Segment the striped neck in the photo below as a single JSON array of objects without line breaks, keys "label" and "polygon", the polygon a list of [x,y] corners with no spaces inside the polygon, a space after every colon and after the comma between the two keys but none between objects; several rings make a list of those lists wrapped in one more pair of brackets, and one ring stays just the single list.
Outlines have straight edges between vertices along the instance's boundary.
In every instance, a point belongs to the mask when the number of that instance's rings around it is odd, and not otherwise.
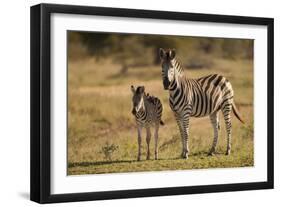
[{"label": "striped neck", "polygon": [[172,65],[175,70],[175,74],[179,74],[177,75],[180,76],[184,75],[183,68],[179,60],[175,58],[171,61],[171,63]]},{"label": "striped neck", "polygon": [[182,83],[181,85],[182,80],[186,79],[185,78],[185,75],[183,71],[183,68],[180,62],[179,62],[176,58],[172,60],[171,63],[173,65],[174,71],[174,78],[171,82],[169,88],[170,92],[172,92],[177,88],[181,87]]},{"label": "striped neck", "polygon": [[135,115],[136,118],[139,119],[144,120],[142,121],[146,120],[147,114],[147,112],[145,108],[145,104],[144,104]]},{"label": "striped neck", "polygon": [[142,100],[142,105],[137,113],[137,114],[142,115],[146,110],[146,106],[147,100],[146,95],[143,95]]}]

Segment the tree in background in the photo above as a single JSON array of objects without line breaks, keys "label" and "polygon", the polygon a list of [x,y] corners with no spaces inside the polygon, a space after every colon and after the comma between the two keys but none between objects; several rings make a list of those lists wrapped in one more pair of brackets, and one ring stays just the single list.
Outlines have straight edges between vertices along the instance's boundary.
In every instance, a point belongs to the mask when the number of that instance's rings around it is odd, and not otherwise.
[{"label": "tree in background", "polygon": [[160,47],[176,47],[175,41],[171,41],[168,37],[152,35],[140,35],[105,33],[92,33],[80,32],[81,40],[87,47],[91,55],[93,55],[98,59],[102,57],[106,58],[111,57],[113,61],[121,65],[120,73],[126,73],[130,67],[142,66],[154,64],[158,64],[160,60],[158,55],[158,51]]},{"label": "tree in background", "polygon": [[143,66],[150,65],[153,63],[153,52],[151,48],[150,47],[146,47],[146,45],[142,44],[142,36],[140,37],[136,35],[132,35],[134,36],[121,36],[124,37],[118,40],[119,44],[116,44],[116,47],[114,48],[113,61],[120,64],[121,65],[121,69],[120,71],[122,74],[127,73],[128,69],[131,67]]},{"label": "tree in background", "polygon": [[178,46],[178,42],[172,36],[168,36],[150,35],[142,35],[142,42],[146,47],[150,47],[152,49],[153,55],[152,53],[153,59],[153,64],[157,65],[158,64],[160,63],[159,52],[159,48],[177,48]]},{"label": "tree in background", "polygon": [[128,69],[136,67],[156,64],[160,64],[159,52],[159,48],[174,48],[176,49],[180,59],[183,61],[183,65],[190,68],[196,68],[211,67],[213,63],[213,57],[229,58],[233,59],[246,58],[253,58],[253,40],[219,38],[197,37],[193,37],[165,35],[153,35],[131,34],[106,33],[98,32],[94,33],[88,32],[69,32],[69,58],[78,59],[88,55],[93,56],[98,60],[102,58],[110,58],[121,66],[120,71],[123,74],[127,73]]},{"label": "tree in background", "polygon": [[222,51],[222,55],[224,58],[228,58],[235,59],[244,58],[248,59],[253,57],[253,40],[232,39],[231,39],[226,39],[228,40],[223,41],[221,46],[223,53]]}]

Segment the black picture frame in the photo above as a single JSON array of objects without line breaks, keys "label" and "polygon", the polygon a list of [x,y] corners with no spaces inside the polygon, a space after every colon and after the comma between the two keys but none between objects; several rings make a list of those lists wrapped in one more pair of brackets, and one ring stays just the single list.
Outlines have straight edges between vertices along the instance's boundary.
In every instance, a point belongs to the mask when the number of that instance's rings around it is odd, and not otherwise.
[{"label": "black picture frame", "polygon": [[[31,150],[30,155],[31,159],[30,190],[30,200],[40,203],[82,201],[109,199],[130,198],[152,196],[161,196],[185,194],[205,193],[231,191],[236,191],[262,189],[272,189],[274,186],[274,150],[273,144],[274,128],[274,88],[273,54],[274,32],[274,19],[268,18],[205,14],[144,10],[79,6],[67,5],[45,4],[40,4],[31,7],[31,34],[30,38],[31,46],[31,55],[30,59],[31,65]],[[51,98],[50,83],[51,79],[50,60],[50,46],[50,34],[51,30],[50,23],[50,16],[54,13],[60,13],[122,17],[174,20],[217,23],[231,23],[236,24],[259,25],[267,26],[267,39],[268,43],[267,52],[267,72],[268,78],[267,83],[267,105],[268,103],[267,112],[267,181],[263,182],[255,182],[232,184],[226,184],[195,186],[143,189],[114,191],[77,193],[71,194],[51,194],[50,173],[51,166],[50,153],[51,145],[50,141],[51,119],[50,109],[51,105]]]}]

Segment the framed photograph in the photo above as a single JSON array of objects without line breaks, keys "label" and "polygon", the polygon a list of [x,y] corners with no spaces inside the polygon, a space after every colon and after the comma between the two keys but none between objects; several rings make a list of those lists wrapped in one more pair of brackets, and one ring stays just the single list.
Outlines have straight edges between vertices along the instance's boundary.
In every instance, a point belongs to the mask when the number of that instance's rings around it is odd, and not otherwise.
[{"label": "framed photograph", "polygon": [[160,11],[45,4],[31,6],[31,200],[41,203],[45,203],[158,196],[261,189],[273,189],[273,84],[273,19],[269,18],[187,13]]}]

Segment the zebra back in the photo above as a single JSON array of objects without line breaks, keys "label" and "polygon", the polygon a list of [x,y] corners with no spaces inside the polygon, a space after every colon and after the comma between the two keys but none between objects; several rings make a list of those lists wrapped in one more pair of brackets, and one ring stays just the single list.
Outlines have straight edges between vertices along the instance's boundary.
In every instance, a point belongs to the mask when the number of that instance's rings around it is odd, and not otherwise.
[{"label": "zebra back", "polygon": [[144,105],[144,107],[139,110],[135,115],[136,119],[136,122],[141,125],[150,125],[154,124],[159,123],[162,125],[164,125],[164,123],[161,119],[162,116],[163,106],[159,98],[155,96],[148,94],[150,93],[145,93],[143,97]]}]

